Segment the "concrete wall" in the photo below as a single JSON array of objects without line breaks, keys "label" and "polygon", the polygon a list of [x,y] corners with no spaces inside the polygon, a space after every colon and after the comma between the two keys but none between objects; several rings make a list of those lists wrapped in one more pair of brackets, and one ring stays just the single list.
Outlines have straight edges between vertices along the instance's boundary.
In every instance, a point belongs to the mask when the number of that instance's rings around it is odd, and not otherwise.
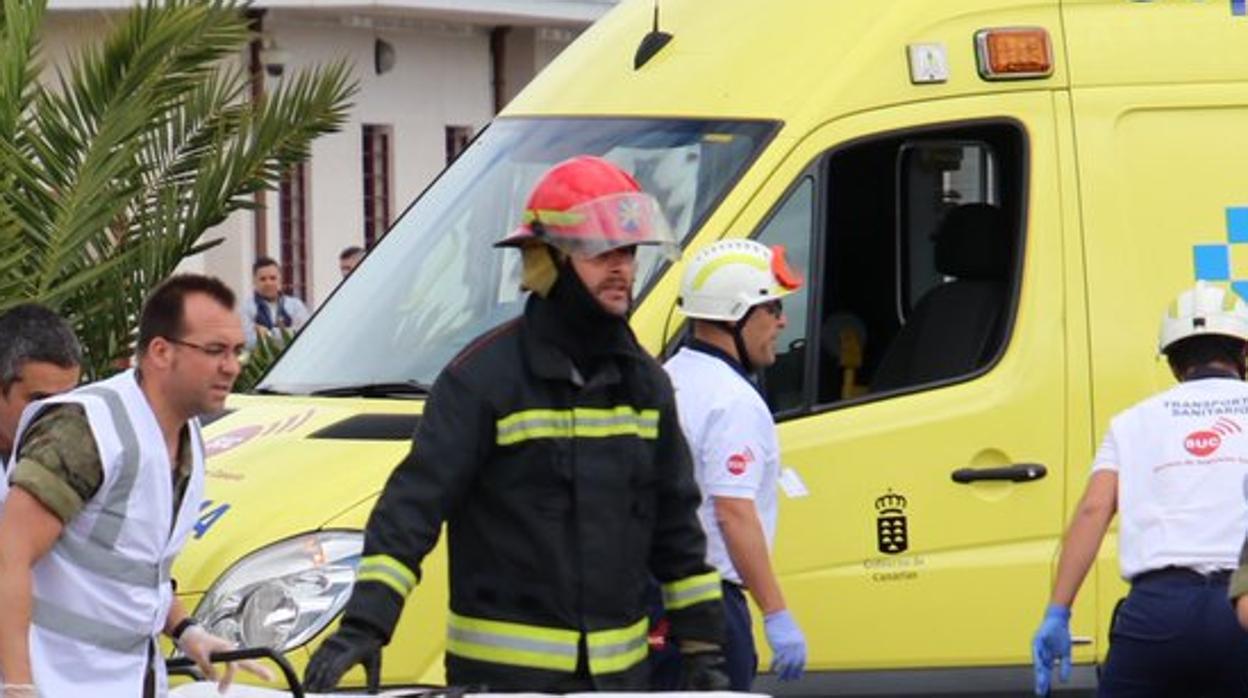
[{"label": "concrete wall", "polygon": [[[465,125],[479,131],[492,117],[491,69],[488,32],[476,27],[362,29],[314,26],[275,12],[266,17],[265,29],[291,57],[286,76],[294,69],[345,57],[355,64],[354,74],[361,87],[344,130],[317,140],[313,145],[308,182],[311,245],[309,250],[310,302],[320,304],[340,280],[336,257],[343,247],[363,244],[363,208],[362,125],[371,124],[389,125],[393,131],[392,213],[395,217],[440,172],[445,163],[445,126]],[[388,73],[376,75],[373,68],[374,40],[381,37],[394,47],[395,65]],[[270,194],[267,215],[270,256],[277,256],[279,227],[276,194]],[[267,80],[268,87],[276,90],[278,80]]]}]

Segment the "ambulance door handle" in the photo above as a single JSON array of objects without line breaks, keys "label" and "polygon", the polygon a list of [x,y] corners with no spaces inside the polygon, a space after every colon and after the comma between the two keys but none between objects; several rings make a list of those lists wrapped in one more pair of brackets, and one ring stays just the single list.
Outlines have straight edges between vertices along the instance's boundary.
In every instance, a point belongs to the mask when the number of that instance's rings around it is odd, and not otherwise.
[{"label": "ambulance door handle", "polygon": [[1047,470],[1044,465],[1036,463],[1020,463],[1007,466],[986,468],[962,468],[954,471],[951,475],[953,481],[960,484],[967,484],[979,481],[993,481],[1028,482],[1038,480],[1046,476]]}]

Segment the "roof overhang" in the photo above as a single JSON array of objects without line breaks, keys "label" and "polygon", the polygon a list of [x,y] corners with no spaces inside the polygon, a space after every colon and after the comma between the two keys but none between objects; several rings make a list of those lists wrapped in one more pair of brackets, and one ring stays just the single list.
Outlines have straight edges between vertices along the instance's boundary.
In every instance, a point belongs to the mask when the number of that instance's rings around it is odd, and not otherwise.
[{"label": "roof overhang", "polygon": [[[386,15],[405,14],[434,19],[449,20],[479,24],[566,25],[590,25],[614,6],[617,0],[255,0],[252,5],[256,8],[287,11],[338,12],[367,14],[374,13]],[[49,0],[48,7],[54,11],[95,10],[116,10],[130,8],[136,4],[135,0]]]}]

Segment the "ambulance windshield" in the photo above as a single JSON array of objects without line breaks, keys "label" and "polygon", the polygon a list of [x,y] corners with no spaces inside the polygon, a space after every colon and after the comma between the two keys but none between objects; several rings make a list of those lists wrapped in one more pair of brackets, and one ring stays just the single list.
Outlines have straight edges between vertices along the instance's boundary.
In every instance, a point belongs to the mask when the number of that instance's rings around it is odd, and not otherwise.
[{"label": "ambulance windshield", "polygon": [[[289,394],[329,390],[348,395],[350,387],[391,384],[430,385],[443,366],[478,334],[521,313],[525,296],[519,289],[520,253],[490,247],[520,222],[524,202],[539,177],[550,165],[578,154],[600,155],[631,173],[658,202],[681,243],[694,233],[776,130],[774,122],[649,119],[516,119],[498,119],[413,203],[359,267],[330,298],[266,376],[259,389]],[[642,294],[665,262],[653,248],[639,248],[636,295]]]}]

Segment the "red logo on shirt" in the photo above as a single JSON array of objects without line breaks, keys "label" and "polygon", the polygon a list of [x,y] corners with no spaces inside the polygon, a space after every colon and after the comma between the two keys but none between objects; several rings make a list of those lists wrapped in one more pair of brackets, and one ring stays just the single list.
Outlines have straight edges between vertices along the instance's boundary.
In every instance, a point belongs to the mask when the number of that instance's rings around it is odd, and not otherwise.
[{"label": "red logo on shirt", "polygon": [[740,476],[746,472],[750,463],[754,462],[754,456],[750,448],[746,447],[743,452],[731,454],[728,458],[726,464],[727,469],[733,476]]},{"label": "red logo on shirt", "polygon": [[1192,432],[1184,439],[1184,447],[1190,453],[1198,457],[1205,457],[1217,451],[1222,444],[1224,438],[1243,432],[1243,428],[1235,421],[1226,417],[1219,417],[1210,429]]},{"label": "red logo on shirt", "polygon": [[1222,440],[1218,434],[1212,431],[1201,430],[1192,433],[1187,436],[1184,441],[1184,447],[1190,453],[1198,457],[1204,457],[1210,455],[1220,447]]}]

